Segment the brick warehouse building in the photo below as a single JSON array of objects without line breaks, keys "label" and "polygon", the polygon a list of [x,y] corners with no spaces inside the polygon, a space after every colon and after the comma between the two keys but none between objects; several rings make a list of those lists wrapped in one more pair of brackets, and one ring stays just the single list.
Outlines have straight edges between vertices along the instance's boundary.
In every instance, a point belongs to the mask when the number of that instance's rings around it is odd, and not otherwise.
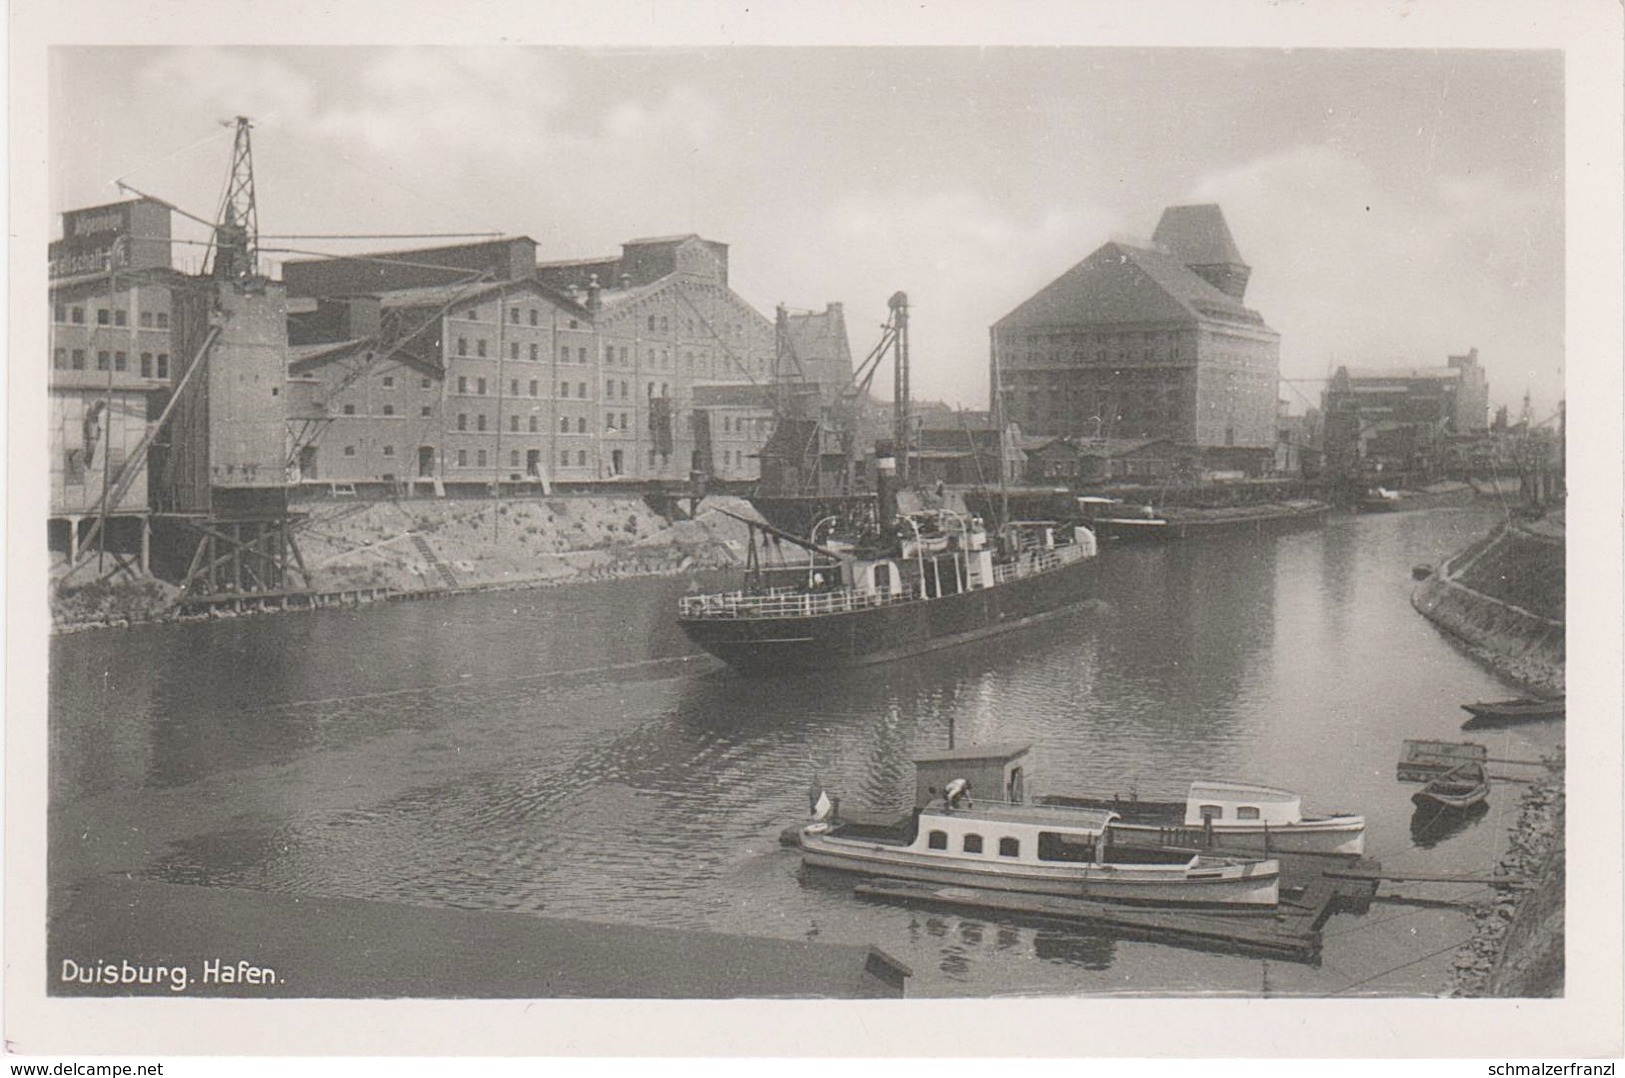
[{"label": "brick warehouse building", "polygon": [[763,420],[761,394],[724,389],[766,386],[772,375],[774,326],[728,288],[727,246],[691,235],[629,241],[619,257],[538,263],[530,238],[287,264],[295,374],[315,383],[329,416],[297,449],[301,478],[321,482],[369,481],[522,482],[685,479],[695,466],[725,479],[754,480],[771,423]]},{"label": "brick warehouse building", "polygon": [[1263,473],[1272,467],[1279,368],[1279,335],[1243,302],[1251,270],[1240,257],[1218,205],[1172,206],[1163,213],[1150,248],[1109,241],[992,326],[992,387],[1008,418],[1030,436],[1080,436],[1125,439],[1166,439],[1179,445],[1200,467]]},{"label": "brick warehouse building", "polygon": [[63,237],[50,245],[51,357],[47,384],[51,547],[75,556],[82,533],[102,511],[105,485],[111,530],[119,532],[125,546],[146,548],[150,502],[147,467],[136,467],[122,490],[113,489],[131,454],[137,452],[171,388],[173,344],[171,325],[174,293],[185,281],[171,267],[169,210],[159,202],[143,199],[68,211],[62,215]]}]

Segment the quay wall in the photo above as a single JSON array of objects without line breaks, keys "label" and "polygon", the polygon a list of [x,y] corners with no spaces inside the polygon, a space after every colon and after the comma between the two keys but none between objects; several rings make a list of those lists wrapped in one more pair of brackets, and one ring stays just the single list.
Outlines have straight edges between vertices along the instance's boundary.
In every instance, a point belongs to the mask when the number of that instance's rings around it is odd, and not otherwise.
[{"label": "quay wall", "polygon": [[[694,519],[670,519],[654,511],[639,495],[624,494],[494,498],[338,499],[304,504],[292,530],[313,592],[331,595],[370,593],[425,594],[522,587],[733,566],[742,562],[748,543],[748,527],[716,510],[720,508],[754,519],[756,515],[745,500],[723,496],[708,497]],[[54,632],[168,620],[181,615],[185,596],[171,584],[148,577],[83,583],[69,578],[63,563],[54,567],[51,597]]]},{"label": "quay wall", "polygon": [[1562,518],[1560,514],[1534,522],[1508,521],[1487,536],[1452,556],[1419,585],[1411,597],[1413,606],[1497,672],[1541,695],[1561,695],[1564,690],[1565,642],[1565,544]]},{"label": "quay wall", "polygon": [[[1493,669],[1541,696],[1564,694],[1565,630],[1565,529],[1561,512],[1533,521],[1510,520],[1448,559],[1413,592],[1412,605]],[[1549,773],[1525,791],[1498,873],[1531,881],[1527,889],[1499,889],[1476,910],[1474,936],[1456,957],[1454,995],[1512,998],[1560,997],[1564,992],[1565,835],[1562,753],[1549,763]]]},{"label": "quay wall", "polygon": [[1548,773],[1524,790],[1517,818],[1509,832],[1507,850],[1496,866],[1497,874],[1532,882],[1526,887],[1496,889],[1474,909],[1474,935],[1455,956],[1452,994],[1459,997],[1556,998],[1565,995],[1565,920],[1566,872],[1564,765],[1562,753],[1548,761]]}]

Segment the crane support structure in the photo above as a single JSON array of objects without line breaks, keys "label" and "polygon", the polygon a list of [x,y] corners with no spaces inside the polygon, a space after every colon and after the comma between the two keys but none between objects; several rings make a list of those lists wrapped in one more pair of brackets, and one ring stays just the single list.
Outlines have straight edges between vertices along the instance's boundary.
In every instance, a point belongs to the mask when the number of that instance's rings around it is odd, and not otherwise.
[{"label": "crane support structure", "polygon": [[253,170],[250,119],[239,115],[235,120],[236,130],[230,172],[222,204],[217,215],[212,269],[206,272],[219,279],[236,279],[257,275],[258,235],[257,206]]}]

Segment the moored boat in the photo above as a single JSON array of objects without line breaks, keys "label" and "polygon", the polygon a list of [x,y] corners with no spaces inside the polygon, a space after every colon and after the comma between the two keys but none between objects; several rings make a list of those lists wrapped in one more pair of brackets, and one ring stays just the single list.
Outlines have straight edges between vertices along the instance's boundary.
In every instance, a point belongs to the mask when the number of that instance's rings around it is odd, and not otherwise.
[{"label": "moored boat", "polygon": [[1411,798],[1417,807],[1458,812],[1467,810],[1485,801],[1489,791],[1490,782],[1487,772],[1481,763],[1475,761],[1465,763],[1430,781]]},{"label": "moored boat", "polygon": [[1131,505],[1120,499],[1089,495],[1077,497],[1075,503],[1078,520],[1104,541],[1140,541],[1165,539],[1171,536],[1168,519],[1149,505]]},{"label": "moored boat", "polygon": [[[817,543],[753,521],[745,587],[739,591],[683,597],[677,624],[693,642],[737,669],[752,673],[815,671],[891,660],[985,637],[1060,611],[1090,596],[1098,550],[1093,533],[1080,526],[1065,528],[1052,522],[1014,522],[991,538],[980,520],[940,511],[897,516],[892,535],[850,545]],[[757,551],[757,536],[804,549],[810,557],[798,565],[763,569]]]},{"label": "moored boat", "polygon": [[1539,699],[1521,698],[1501,701],[1472,703],[1460,705],[1472,716],[1463,723],[1463,728],[1484,727],[1565,718],[1565,701],[1562,697],[1554,699]]},{"label": "moored boat", "polygon": [[1206,845],[1226,849],[1350,856],[1362,856],[1364,849],[1365,817],[1349,813],[1305,814],[1299,794],[1271,787],[1239,782],[1200,780],[1192,783],[1183,802],[1055,796],[1044,798],[1048,802],[1111,810],[1121,817],[1113,829],[1121,841],[1164,846]]},{"label": "moored boat", "polygon": [[1402,507],[1403,496],[1400,491],[1377,486],[1368,491],[1359,501],[1359,511],[1364,512],[1383,512],[1394,511]]},{"label": "moored boat", "polygon": [[[1207,907],[1269,908],[1279,902],[1279,862],[1238,855],[1178,854],[1119,841],[1117,812],[1102,809],[1024,801],[1026,746],[935,755],[916,763],[919,794],[914,812],[891,821],[842,815],[838,806],[821,795],[819,817],[801,829],[798,838],[804,864],[883,878],[1035,894],[1060,895],[1131,904]],[[974,793],[972,780],[962,776],[973,775],[1009,799],[992,801]],[[937,788],[943,774],[960,774]]]}]

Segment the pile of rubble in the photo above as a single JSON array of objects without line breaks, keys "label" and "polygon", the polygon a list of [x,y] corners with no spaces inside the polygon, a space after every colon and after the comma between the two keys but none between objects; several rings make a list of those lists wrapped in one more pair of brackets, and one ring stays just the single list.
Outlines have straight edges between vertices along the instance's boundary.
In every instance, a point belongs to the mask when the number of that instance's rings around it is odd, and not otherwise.
[{"label": "pile of rubble", "polygon": [[1452,995],[1460,997],[1554,997],[1563,995],[1565,866],[1564,823],[1564,768],[1560,748],[1558,756],[1548,760],[1548,774],[1525,789],[1517,820],[1509,835],[1508,849],[1497,865],[1496,874],[1530,881],[1522,888],[1498,888],[1474,911],[1475,935],[1456,955]]}]

